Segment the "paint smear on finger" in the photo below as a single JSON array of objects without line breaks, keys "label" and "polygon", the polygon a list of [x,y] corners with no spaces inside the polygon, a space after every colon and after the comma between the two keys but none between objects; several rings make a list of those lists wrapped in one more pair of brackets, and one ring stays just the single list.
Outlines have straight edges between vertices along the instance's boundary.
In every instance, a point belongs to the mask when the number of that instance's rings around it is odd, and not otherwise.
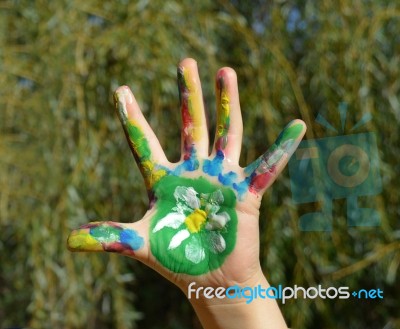
[{"label": "paint smear on finger", "polygon": [[116,106],[119,112],[119,116],[135,159],[144,178],[147,190],[150,190],[157,181],[167,174],[165,169],[155,164],[152,160],[152,155],[148,140],[138,122],[132,118],[128,118],[128,113],[126,108],[127,104],[125,103],[132,103],[131,95],[127,89],[115,94]]},{"label": "paint smear on finger", "polygon": [[182,130],[183,152],[183,161],[189,161],[192,165],[188,168],[198,168],[198,162],[196,159],[195,143],[199,141],[202,137],[199,129],[195,129],[203,124],[201,113],[202,114],[201,110],[202,104],[199,103],[199,98],[197,94],[199,92],[194,85],[193,81],[190,80],[189,71],[182,67],[179,67],[177,72],[178,78],[178,83],[181,106],[181,112],[183,124]]},{"label": "paint smear on finger", "polygon": [[94,222],[83,226],[72,232],[68,239],[68,248],[72,251],[99,251],[116,252],[128,255],[134,255],[135,251],[143,247],[144,243],[144,239],[134,230],[126,228],[114,222]]},{"label": "paint smear on finger", "polygon": [[217,81],[217,91],[219,94],[217,106],[217,117],[216,138],[215,147],[217,152],[222,151],[225,155],[224,151],[228,143],[228,134],[230,123],[230,102],[223,77],[219,77]]},{"label": "paint smear on finger", "polygon": [[256,194],[260,192],[270,185],[281,169],[282,162],[288,160],[294,150],[294,146],[304,131],[304,125],[300,123],[290,123],[281,133],[273,145],[264,154],[251,164],[245,168],[245,172],[247,175],[246,179],[233,187],[241,194],[245,191],[245,186],[247,185],[249,191]]}]

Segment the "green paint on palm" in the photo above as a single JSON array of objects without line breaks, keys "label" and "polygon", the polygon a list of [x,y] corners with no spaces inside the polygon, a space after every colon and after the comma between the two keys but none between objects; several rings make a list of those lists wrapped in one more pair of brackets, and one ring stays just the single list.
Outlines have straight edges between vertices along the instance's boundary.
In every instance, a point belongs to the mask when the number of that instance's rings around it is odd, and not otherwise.
[{"label": "green paint on palm", "polygon": [[157,199],[157,211],[151,221],[150,230],[150,244],[152,253],[161,264],[173,272],[194,275],[200,275],[219,268],[235,247],[237,230],[236,197],[232,190],[212,184],[204,178],[193,179],[169,176],[165,176],[154,187],[155,195]]}]

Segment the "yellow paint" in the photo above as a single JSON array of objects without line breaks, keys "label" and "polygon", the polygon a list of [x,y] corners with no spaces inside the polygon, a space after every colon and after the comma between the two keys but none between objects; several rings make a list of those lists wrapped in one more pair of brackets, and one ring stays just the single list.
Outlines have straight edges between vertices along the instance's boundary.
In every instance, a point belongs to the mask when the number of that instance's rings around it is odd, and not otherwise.
[{"label": "yellow paint", "polygon": [[183,72],[185,83],[188,90],[188,108],[192,121],[192,126],[188,132],[188,134],[192,137],[193,141],[197,142],[201,140],[202,136],[201,133],[202,129],[197,129],[204,124],[204,118],[202,109],[203,105],[203,98],[199,91],[201,90],[198,85],[197,88],[194,84],[194,79],[190,79],[190,75],[187,69],[184,69]]},{"label": "yellow paint", "polygon": [[230,108],[229,103],[230,103],[228,95],[226,91],[222,89],[221,94],[221,98],[220,105],[218,108],[218,118],[217,137],[227,136],[229,125],[229,120],[228,122],[230,112]]},{"label": "yellow paint", "polygon": [[168,173],[163,169],[159,169],[154,171],[153,172],[150,178],[150,183],[152,187],[155,183],[156,183],[163,177]]},{"label": "yellow paint", "polygon": [[143,169],[143,173],[145,177],[150,177],[154,169],[154,163],[152,161],[148,160],[140,162]]},{"label": "yellow paint", "polygon": [[73,251],[102,251],[104,250],[102,244],[100,243],[90,235],[88,229],[80,229],[82,230],[77,230],[72,233],[68,239],[68,248]]},{"label": "yellow paint", "polygon": [[145,178],[145,182],[147,189],[149,189],[163,177],[167,174],[166,170],[162,169],[156,169],[153,162],[149,160],[147,160],[140,163],[143,175]]},{"label": "yellow paint", "polygon": [[196,208],[193,213],[186,217],[185,222],[186,225],[188,229],[191,233],[197,233],[205,222],[207,217],[207,213],[203,210]]},{"label": "yellow paint", "polygon": [[149,157],[150,155],[150,151],[147,139],[142,131],[140,126],[139,123],[131,118],[129,118],[126,123],[126,127],[128,131],[129,139],[129,141],[131,145],[135,150],[138,154],[139,157]]}]

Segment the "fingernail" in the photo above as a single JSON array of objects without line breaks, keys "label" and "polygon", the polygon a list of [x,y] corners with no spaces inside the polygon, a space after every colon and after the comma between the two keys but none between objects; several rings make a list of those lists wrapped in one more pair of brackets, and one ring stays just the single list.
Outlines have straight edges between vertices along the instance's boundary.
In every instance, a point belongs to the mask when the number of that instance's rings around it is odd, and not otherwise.
[{"label": "fingernail", "polygon": [[129,116],[128,113],[127,104],[131,104],[133,101],[133,97],[127,86],[122,86],[124,87],[119,87],[115,93],[115,98],[117,110],[119,111],[120,117],[123,123],[126,123]]},{"label": "fingernail", "polygon": [[133,102],[133,98],[131,93],[128,87],[127,86],[123,86],[118,88],[115,94],[118,102],[127,104],[131,104]]}]

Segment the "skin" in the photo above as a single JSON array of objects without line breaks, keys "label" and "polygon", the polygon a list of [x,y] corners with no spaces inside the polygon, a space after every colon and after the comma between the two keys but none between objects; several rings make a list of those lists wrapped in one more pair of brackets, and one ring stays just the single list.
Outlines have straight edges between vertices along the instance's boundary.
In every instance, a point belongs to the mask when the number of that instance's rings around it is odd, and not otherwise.
[{"label": "skin", "polygon": [[[68,238],[68,246],[71,251],[106,251],[117,252],[136,259],[149,266],[174,283],[186,294],[188,285],[192,282],[205,287],[254,286],[261,284],[264,288],[269,286],[262,272],[259,260],[259,209],[262,196],[283,169],[305,133],[305,124],[297,119],[288,124],[271,147],[255,161],[244,168],[238,165],[242,138],[242,123],[236,74],[233,69],[225,67],[219,70],[216,77],[216,92],[217,126],[213,149],[209,152],[208,134],[200,82],[196,62],[192,59],[185,59],[178,66],[178,81],[182,118],[181,147],[182,155],[179,163],[169,163],[154,133],[143,116],[131,91],[125,86],[118,88],[115,94],[116,108],[134,157],[143,176],[149,197],[149,209],[141,220],[133,223],[95,222],[73,231]],[[226,299],[189,299],[205,328],[287,328],[275,300],[270,299],[256,300],[247,305],[244,300]],[[184,214],[179,214],[176,207],[183,202],[179,195],[188,195],[191,187],[196,197]],[[224,197],[213,203],[204,195],[214,193]],[[218,205],[218,210],[214,215],[207,202]],[[196,248],[189,245],[191,240],[196,240]],[[172,223],[164,217],[173,217]],[[212,221],[213,216],[221,221]]]}]

